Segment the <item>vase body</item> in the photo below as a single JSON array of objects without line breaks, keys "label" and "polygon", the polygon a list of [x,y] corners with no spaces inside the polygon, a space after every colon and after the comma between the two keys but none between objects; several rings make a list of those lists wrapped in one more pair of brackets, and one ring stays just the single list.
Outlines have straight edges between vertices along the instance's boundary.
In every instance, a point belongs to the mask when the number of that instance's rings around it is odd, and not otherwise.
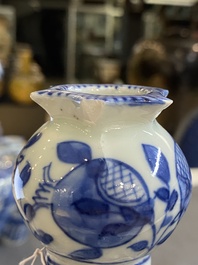
[{"label": "vase body", "polygon": [[48,112],[51,118],[32,136],[18,156],[13,182],[14,195],[18,206],[27,224],[33,233],[46,247],[46,264],[77,264],[81,263],[104,264],[122,264],[131,265],[150,264],[150,252],[155,246],[163,243],[171,234],[180,220],[189,203],[191,191],[191,174],[187,163],[180,149],[169,134],[157,123],[156,118],[160,112],[170,104],[172,100],[166,99],[167,91],[153,88],[122,85],[63,85],[31,94],[32,98]]}]

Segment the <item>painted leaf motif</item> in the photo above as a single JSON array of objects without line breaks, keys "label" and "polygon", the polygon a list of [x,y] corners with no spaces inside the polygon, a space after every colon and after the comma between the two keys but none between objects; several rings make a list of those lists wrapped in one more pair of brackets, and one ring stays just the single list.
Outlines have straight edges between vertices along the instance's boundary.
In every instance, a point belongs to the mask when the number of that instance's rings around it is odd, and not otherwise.
[{"label": "painted leaf motif", "polygon": [[[113,224],[109,224],[104,227],[100,235],[100,237],[113,236],[117,236],[123,233],[125,233],[132,229],[132,227],[131,226],[124,223],[115,223]],[[137,229],[135,229],[135,226],[134,229],[137,230],[137,234],[136,232],[135,236],[139,233],[140,229],[140,227],[137,227]]]},{"label": "painted leaf motif", "polygon": [[107,213],[108,213],[109,208],[108,204],[104,203],[101,201],[96,200],[88,198],[83,198],[79,200],[74,202],[73,204],[78,212],[80,212],[80,214],[83,214],[93,216],[101,215]]},{"label": "painted leaf motif", "polygon": [[168,201],[170,194],[168,189],[166,188],[162,188],[158,189],[155,193],[158,198],[163,201],[166,202]]},{"label": "painted leaf motif", "polygon": [[31,175],[31,166],[29,162],[27,162],[26,165],[22,170],[20,174],[20,177],[23,183],[23,187],[25,186],[29,179]]},{"label": "painted leaf motif", "polygon": [[140,205],[134,206],[134,208],[139,214],[140,212],[142,219],[143,217],[144,223],[144,224],[148,223],[152,223],[154,219],[154,203],[153,199],[150,198],[148,201]]},{"label": "painted leaf motif", "polygon": [[178,192],[176,190],[172,190],[174,191],[172,192],[169,200],[167,206],[167,210],[171,211],[171,209],[172,211],[178,199]]},{"label": "painted leaf motif", "polygon": [[48,234],[41,230],[36,230],[38,231],[34,231],[34,235],[38,240],[47,245],[51,243],[53,241],[53,237],[49,234]]},{"label": "painted leaf motif", "polygon": [[172,216],[165,216],[165,217],[161,225],[161,227],[167,226],[167,225],[171,223],[172,219]]},{"label": "painted leaf motif", "polygon": [[147,240],[143,240],[141,241],[140,241],[128,247],[129,248],[133,249],[131,250],[137,251],[135,252],[141,251],[147,248],[148,244],[148,241]]},{"label": "painted leaf motif", "polygon": [[132,224],[130,225],[135,224],[140,220],[141,215],[132,208],[128,207],[120,207],[120,211],[123,217],[126,222]]},{"label": "painted leaf motif", "polygon": [[146,204],[139,205],[141,206],[134,207],[134,209],[127,207],[122,207],[121,206],[120,211],[123,217],[127,223],[128,224],[132,226],[132,225],[137,227],[144,226],[144,225],[152,222],[153,218],[153,209],[149,209],[150,205],[145,203]]},{"label": "painted leaf motif", "polygon": [[102,252],[101,249],[97,248],[92,248],[88,249],[83,249],[72,252],[69,256],[75,259],[80,260],[96,259],[101,257],[102,256]]},{"label": "painted leaf motif", "polygon": [[167,186],[170,180],[170,172],[168,162],[165,156],[164,155],[161,151],[161,149],[151,145],[143,144],[142,147],[143,145],[144,152],[148,163],[152,171],[152,175],[153,174],[163,181]]},{"label": "painted leaf motif", "polygon": [[178,211],[180,212],[175,216],[170,225],[172,225],[179,222],[182,216],[183,212],[182,211]]},{"label": "painted leaf motif", "polygon": [[36,213],[33,206],[30,204],[25,204],[24,207],[24,212],[28,221],[31,221],[34,217]]},{"label": "painted leaf motif", "polygon": [[28,148],[34,144],[41,138],[42,134],[42,132],[41,134],[40,132],[36,134],[31,137],[28,141],[25,147],[26,148]]},{"label": "painted leaf motif", "polygon": [[57,153],[59,160],[65,163],[78,164],[91,160],[91,148],[86,144],[82,142],[74,141],[67,141],[57,144]]},{"label": "painted leaf motif", "polygon": [[159,241],[158,240],[157,245],[160,245],[164,243],[172,233],[174,230],[173,228],[173,230],[168,233],[168,234],[163,237],[161,237]]}]

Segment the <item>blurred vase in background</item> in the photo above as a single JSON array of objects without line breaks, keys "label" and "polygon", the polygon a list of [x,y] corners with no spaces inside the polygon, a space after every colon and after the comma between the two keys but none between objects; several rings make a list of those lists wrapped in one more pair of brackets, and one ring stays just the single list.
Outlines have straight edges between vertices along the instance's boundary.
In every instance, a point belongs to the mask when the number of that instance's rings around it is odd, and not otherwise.
[{"label": "blurred vase in background", "polygon": [[28,236],[28,230],[17,208],[13,197],[12,190],[11,181],[15,162],[17,155],[22,148],[24,146],[25,142],[23,138],[19,136],[0,136],[0,239],[1,243],[8,245],[16,245],[24,243]]},{"label": "blurred vase in background", "polygon": [[9,97],[13,102],[25,105],[32,104],[32,102],[30,98],[30,93],[41,89],[43,87],[45,78],[41,70],[39,65],[34,61],[33,56],[33,52],[31,48],[28,44],[18,44],[16,51],[16,53],[14,59],[12,73],[11,71],[8,87],[8,95]]}]

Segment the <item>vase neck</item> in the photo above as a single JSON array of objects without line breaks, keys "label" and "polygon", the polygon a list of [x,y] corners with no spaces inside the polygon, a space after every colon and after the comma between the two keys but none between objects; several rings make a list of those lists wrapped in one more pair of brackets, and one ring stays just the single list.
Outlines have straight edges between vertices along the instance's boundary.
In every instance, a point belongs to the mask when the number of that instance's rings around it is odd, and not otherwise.
[{"label": "vase neck", "polygon": [[168,107],[173,101],[167,98],[166,97],[168,92],[165,90],[153,88],[124,85],[108,85],[104,86],[100,85],[67,85],[63,85],[46,90],[34,92],[31,95],[32,99],[48,112],[48,113],[52,118],[59,117],[68,118],[90,123],[102,122],[103,123],[108,123],[120,121],[135,121],[139,122],[152,121],[160,114],[162,110]]},{"label": "vase neck", "polygon": [[140,123],[153,121],[161,112],[161,111],[169,106],[170,102],[165,102],[164,104],[142,105],[138,106],[120,105],[110,105],[106,104],[102,101],[98,100],[82,100],[79,104],[70,99],[53,99],[51,98],[47,99],[39,97],[34,100],[50,115],[51,119],[57,118],[72,119],[76,121],[86,122],[90,124],[100,123],[102,124],[129,123],[133,122]]}]

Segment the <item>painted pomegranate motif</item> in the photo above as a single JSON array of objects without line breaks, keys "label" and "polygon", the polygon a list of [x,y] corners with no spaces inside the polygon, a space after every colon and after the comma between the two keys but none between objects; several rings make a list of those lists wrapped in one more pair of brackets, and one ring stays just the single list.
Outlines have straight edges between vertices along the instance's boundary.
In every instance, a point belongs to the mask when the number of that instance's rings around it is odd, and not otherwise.
[{"label": "painted pomegranate motif", "polygon": [[[66,234],[81,243],[95,247],[108,247],[117,246],[130,240],[137,235],[145,224],[150,222],[152,218],[152,209],[149,216],[145,216],[138,208],[138,204],[150,206],[148,193],[144,189],[145,184],[142,179],[137,179],[138,173],[128,166],[118,161],[111,159],[96,159],[87,162],[77,167],[63,179],[56,184],[53,195],[52,202],[53,200],[52,210],[53,216],[56,222]],[[121,179],[124,173],[128,175],[127,182]],[[130,207],[132,203],[136,203],[137,207]],[[131,187],[133,183],[138,183],[135,188]],[[114,168],[115,172],[110,173]],[[119,183],[117,185],[113,184],[115,182]],[[128,192],[130,188],[131,193]]]}]

